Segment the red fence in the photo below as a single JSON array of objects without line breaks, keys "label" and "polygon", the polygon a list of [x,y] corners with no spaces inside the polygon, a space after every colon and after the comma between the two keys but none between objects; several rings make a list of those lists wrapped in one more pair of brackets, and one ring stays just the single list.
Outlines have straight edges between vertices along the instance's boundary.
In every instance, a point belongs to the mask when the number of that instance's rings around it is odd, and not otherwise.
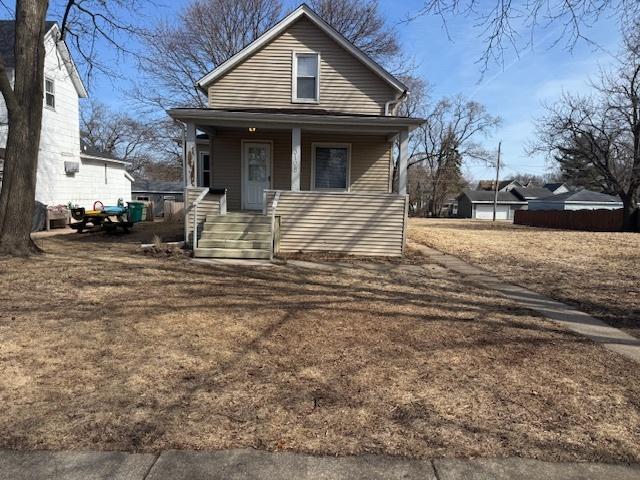
[{"label": "red fence", "polygon": [[519,210],[515,211],[514,224],[526,225],[530,226],[552,228],[589,231],[619,231],[622,229],[623,221],[622,209],[612,210],[606,210],[602,209],[598,210],[554,211],[556,210],[540,211]]}]

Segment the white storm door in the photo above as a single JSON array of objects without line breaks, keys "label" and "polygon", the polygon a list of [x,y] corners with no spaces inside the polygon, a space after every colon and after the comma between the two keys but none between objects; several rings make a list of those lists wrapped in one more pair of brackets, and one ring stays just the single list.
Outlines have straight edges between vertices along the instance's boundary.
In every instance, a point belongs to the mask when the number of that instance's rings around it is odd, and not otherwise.
[{"label": "white storm door", "polygon": [[271,178],[271,143],[245,142],[243,145],[243,171],[242,208],[249,210],[263,210],[263,191],[270,188]]}]

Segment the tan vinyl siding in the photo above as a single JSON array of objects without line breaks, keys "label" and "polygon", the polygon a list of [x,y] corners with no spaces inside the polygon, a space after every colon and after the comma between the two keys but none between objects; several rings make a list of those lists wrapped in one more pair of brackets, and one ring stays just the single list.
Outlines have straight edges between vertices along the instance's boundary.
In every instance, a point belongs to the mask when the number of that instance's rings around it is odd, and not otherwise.
[{"label": "tan vinyl siding", "polygon": [[[303,18],[293,24],[277,38],[220,78],[209,87],[209,106],[215,108],[248,107],[322,109],[339,112],[383,115],[385,102],[395,98],[396,93],[390,85],[340,46],[310,21]],[[312,51],[320,54],[320,104],[292,103],[292,51]]]},{"label": "tan vinyl siding", "polygon": [[[200,226],[205,220],[207,214],[220,214],[220,195],[207,194],[203,200],[199,203],[197,211],[197,221]],[[198,187],[190,187],[186,189],[184,199],[185,197],[185,210],[188,209],[205,188]],[[192,209],[186,214],[185,218],[186,226],[185,237],[190,244],[191,238],[193,232],[194,210]]]},{"label": "tan vinyl siding", "polygon": [[[217,129],[214,139],[214,150],[212,168],[213,188],[226,188],[228,210],[241,210],[241,169],[242,141],[271,141],[273,145],[272,159],[273,163],[272,189],[290,189],[291,173],[291,131],[268,131],[252,134],[240,129]],[[349,135],[329,133],[310,133],[302,132],[301,190],[311,189],[312,144],[317,143],[347,143],[351,145],[351,153],[350,190],[356,192],[372,191],[377,192],[389,192],[390,178],[391,145],[383,135]]]},{"label": "tan vinyl siding", "polygon": [[[334,251],[352,254],[368,255],[401,256],[403,251],[404,234],[406,226],[406,217],[407,197],[394,194],[354,193],[297,192],[281,191],[275,213],[280,217],[280,238],[279,251],[283,253],[303,251]],[[269,214],[275,197],[275,192],[268,192]]]},{"label": "tan vinyl siding", "polygon": [[287,131],[258,132],[258,134],[249,134],[246,130],[232,129],[217,129],[213,140],[214,148],[212,169],[213,173],[213,188],[227,188],[227,201],[228,211],[241,210],[241,175],[242,141],[260,142],[261,141],[272,142],[273,146],[272,157],[272,184],[274,189],[290,189],[291,165],[291,133]]}]

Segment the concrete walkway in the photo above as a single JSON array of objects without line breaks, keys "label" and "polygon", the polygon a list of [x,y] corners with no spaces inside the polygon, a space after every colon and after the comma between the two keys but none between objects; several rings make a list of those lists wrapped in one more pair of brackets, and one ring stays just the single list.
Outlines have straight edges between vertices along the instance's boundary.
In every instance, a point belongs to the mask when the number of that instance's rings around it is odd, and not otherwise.
[{"label": "concrete walkway", "polygon": [[321,457],[285,452],[272,453],[249,449],[237,449],[211,452],[177,451],[166,451],[159,454],[134,454],[119,452],[52,452],[0,451],[0,479],[5,480],[252,480],[264,479],[277,480],[463,480],[637,480],[640,476],[640,465],[587,464],[581,463],[552,463],[525,459],[419,460],[369,455],[354,457]]},{"label": "concrete walkway", "polygon": [[640,340],[589,315],[567,305],[525,288],[504,282],[489,272],[468,263],[454,256],[446,254],[432,248],[410,241],[409,246],[440,265],[463,276],[471,281],[484,287],[498,291],[505,297],[518,303],[524,307],[534,311],[574,332],[587,337],[594,341],[602,344],[607,348],[640,363]]}]

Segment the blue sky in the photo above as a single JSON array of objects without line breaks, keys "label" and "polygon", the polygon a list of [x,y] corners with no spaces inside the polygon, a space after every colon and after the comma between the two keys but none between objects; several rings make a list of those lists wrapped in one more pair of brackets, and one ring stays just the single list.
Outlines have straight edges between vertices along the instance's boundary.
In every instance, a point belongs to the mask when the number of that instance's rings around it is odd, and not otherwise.
[{"label": "blue sky", "polygon": [[[614,19],[603,18],[588,34],[601,48],[581,43],[570,52],[561,44],[551,48],[551,43],[557,38],[558,30],[539,31],[533,48],[519,53],[507,52],[504,65],[492,65],[482,77],[480,65],[476,63],[482,52],[483,46],[472,26],[472,20],[461,17],[448,21],[449,39],[439,18],[422,16],[407,24],[400,22],[409,15],[416,12],[422,4],[422,0],[409,0],[401,2],[390,0],[380,0],[381,8],[391,23],[397,26],[404,51],[415,59],[418,69],[416,73],[432,84],[434,97],[460,94],[484,104],[490,113],[503,117],[503,126],[489,138],[483,140],[488,146],[497,147],[498,141],[502,140],[504,168],[501,177],[505,178],[516,172],[543,173],[548,169],[542,156],[530,157],[525,152],[526,143],[533,139],[533,119],[542,113],[542,103],[553,101],[565,90],[572,92],[587,92],[589,78],[597,75],[599,67],[610,65],[619,40],[619,35]],[[129,109],[126,92],[130,85],[126,79],[110,80],[99,77],[91,86],[91,96],[116,108]],[[153,14],[159,18],[171,18],[187,1],[171,1]],[[479,164],[469,164],[466,172],[474,179],[489,178],[494,175],[491,169]],[[119,69],[128,77],[135,75],[135,66],[132,60],[119,60]],[[294,8],[298,2],[285,1],[286,8]]]}]

